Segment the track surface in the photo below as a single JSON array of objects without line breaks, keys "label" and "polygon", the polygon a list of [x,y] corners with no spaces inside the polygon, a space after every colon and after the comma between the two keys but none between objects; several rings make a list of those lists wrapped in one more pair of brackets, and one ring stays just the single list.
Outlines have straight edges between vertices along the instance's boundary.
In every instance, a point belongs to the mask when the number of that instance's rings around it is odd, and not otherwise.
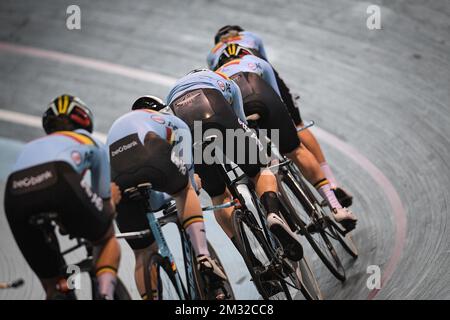
[{"label": "track surface", "polygon": [[[69,1],[5,1],[0,2],[0,42],[55,51],[108,62],[176,78],[195,67],[203,66],[215,29],[232,21],[263,36],[270,59],[293,90],[301,95],[303,118],[315,120],[318,126],[353,147],[387,177],[399,196],[406,216],[405,237],[399,236],[399,220],[389,202],[389,190],[381,189],[365,167],[340,151],[337,144],[317,131],[329,161],[341,183],[353,193],[356,199],[353,210],[361,218],[354,236],[362,254],[356,262],[346,261],[348,280],[343,284],[334,279],[320,263],[313,263],[326,299],[366,299],[371,294],[366,285],[368,265],[379,265],[383,273],[394,254],[397,261],[390,277],[375,297],[379,299],[450,299],[449,195],[447,191],[450,184],[450,4],[446,1],[373,1],[381,7],[382,30],[369,31],[366,27],[368,2],[346,0],[337,2],[312,0],[304,1],[213,1],[201,0],[182,2],[173,0],[157,1],[77,1],[82,11],[82,31],[70,31],[65,28],[66,11]],[[167,95],[168,86],[65,63],[4,50],[0,45],[0,108],[37,116],[53,97],[64,92],[76,94],[94,108],[97,131],[106,132],[114,119],[128,110],[133,99],[143,94]],[[0,215],[0,281],[24,277],[27,285],[21,290],[0,290],[0,299],[38,299],[44,296],[39,284],[19,254],[2,211]],[[258,298],[239,257],[211,217],[208,222],[208,230],[227,268],[239,298]],[[0,120],[0,190],[2,199],[5,178],[22,142],[41,135],[41,130]],[[124,244],[121,274],[136,297],[131,275],[133,266],[131,250]],[[399,241],[403,244],[398,251],[392,250]]]}]

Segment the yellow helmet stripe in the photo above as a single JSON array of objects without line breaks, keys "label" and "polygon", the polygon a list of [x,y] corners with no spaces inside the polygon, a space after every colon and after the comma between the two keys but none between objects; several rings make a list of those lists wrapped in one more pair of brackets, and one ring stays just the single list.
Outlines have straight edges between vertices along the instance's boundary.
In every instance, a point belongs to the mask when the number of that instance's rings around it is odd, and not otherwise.
[{"label": "yellow helmet stripe", "polygon": [[57,103],[58,113],[62,113],[62,97],[60,97],[62,96],[58,97]]},{"label": "yellow helmet stripe", "polygon": [[63,111],[62,111],[64,114],[67,113],[69,102],[69,96],[65,95],[64,97],[63,106]]}]

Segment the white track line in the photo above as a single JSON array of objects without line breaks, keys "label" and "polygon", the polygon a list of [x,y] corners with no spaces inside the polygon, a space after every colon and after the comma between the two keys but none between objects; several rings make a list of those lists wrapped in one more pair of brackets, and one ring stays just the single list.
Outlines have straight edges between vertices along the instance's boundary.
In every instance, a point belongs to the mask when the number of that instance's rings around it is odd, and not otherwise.
[{"label": "white track line", "polygon": [[[0,109],[0,120],[27,126],[42,129],[42,119],[39,117],[2,109]],[[97,132],[94,132],[94,136],[106,144],[106,134],[101,133]]]}]

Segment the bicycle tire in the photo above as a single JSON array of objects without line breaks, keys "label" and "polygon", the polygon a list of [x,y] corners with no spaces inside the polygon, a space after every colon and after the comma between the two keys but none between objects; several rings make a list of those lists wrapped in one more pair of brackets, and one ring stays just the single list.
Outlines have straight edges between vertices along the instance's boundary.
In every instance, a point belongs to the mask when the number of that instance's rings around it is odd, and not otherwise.
[{"label": "bicycle tire", "polygon": [[[144,270],[144,276],[146,288],[147,296],[148,300],[181,300],[182,294],[180,291],[183,288],[178,288],[174,272],[170,264],[167,259],[156,253],[151,255],[146,264]],[[157,277],[157,284],[158,284],[156,298],[153,294],[152,282],[154,277]],[[156,267],[156,273],[152,272]]]},{"label": "bicycle tire", "polygon": [[222,271],[227,277],[227,281],[224,282],[224,289],[226,292],[226,296],[227,296],[225,300],[235,300],[235,298],[233,290],[227,274],[219,257],[216,251],[210,242],[208,240],[208,248],[211,258],[215,259],[219,267]]},{"label": "bicycle tire", "polygon": [[301,286],[300,290],[305,298],[305,299],[310,300],[323,300],[323,296],[315,276],[306,257],[303,257],[298,263],[298,268],[301,275],[301,279],[300,280]]},{"label": "bicycle tire", "polygon": [[344,249],[353,259],[357,259],[359,255],[358,250],[356,246],[350,233],[346,233],[345,235],[341,235],[343,234],[338,230],[342,230],[335,222],[330,219],[329,223],[334,229],[335,235],[337,239],[340,243]]},{"label": "bicycle tire", "polygon": [[[348,233],[344,234],[346,235],[341,234],[345,231],[332,219],[328,218],[329,226],[334,228],[333,237],[338,240],[345,250],[352,258],[356,259],[358,256],[358,250],[350,234]],[[315,197],[310,190],[306,185],[305,181],[301,177],[301,175],[297,167],[290,165],[290,171],[302,187],[307,189],[308,195],[309,193],[310,198],[315,198]],[[319,203],[316,198],[316,203]]]},{"label": "bicycle tire", "polygon": [[132,299],[126,287],[120,278],[118,276],[114,294],[114,300],[132,300]]},{"label": "bicycle tire", "polygon": [[[303,218],[307,216],[311,219],[307,213],[302,219],[298,211],[301,208],[307,212],[303,204],[305,200],[302,199],[303,195],[297,190],[297,186],[293,183],[292,178],[281,171],[277,176],[277,182],[279,191],[287,205],[290,213],[296,213],[290,215],[300,230],[299,231],[301,235],[305,236],[311,246],[316,253],[328,269],[335,277],[341,281],[345,281],[346,279],[345,270],[339,257],[325,230],[321,228],[317,234],[321,237],[315,237],[308,231],[307,227],[308,223]],[[300,202],[300,206],[292,204],[292,198],[289,194],[289,191]]]},{"label": "bicycle tire", "polygon": [[[285,296],[288,301],[292,299],[291,295],[281,283],[275,279],[265,280],[261,278],[261,272],[265,265],[269,264],[273,257],[271,250],[263,233],[260,229],[256,229],[255,221],[249,222],[253,217],[249,215],[245,215],[241,210],[234,210],[232,217],[232,226],[236,245],[248,269],[256,288],[264,300],[276,299],[280,297],[279,293]],[[280,292],[274,292],[281,288]],[[255,256],[257,253],[258,257]]]},{"label": "bicycle tire", "polygon": [[[310,300],[323,300],[323,296],[314,273],[305,255],[301,260],[297,262],[292,262],[297,266],[293,269],[297,271],[297,278],[300,284],[300,290],[305,298],[305,299]],[[295,224],[290,219],[289,211],[285,204],[283,200],[281,202],[280,210],[283,217],[291,228],[293,230],[295,230]]]}]

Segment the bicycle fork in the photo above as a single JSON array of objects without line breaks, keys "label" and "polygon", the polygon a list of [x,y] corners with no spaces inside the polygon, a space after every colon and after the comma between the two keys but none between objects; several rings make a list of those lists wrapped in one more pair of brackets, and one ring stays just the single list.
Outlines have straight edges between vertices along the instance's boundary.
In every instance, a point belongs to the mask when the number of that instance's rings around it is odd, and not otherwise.
[{"label": "bicycle fork", "polygon": [[162,256],[168,258],[172,269],[174,273],[177,286],[178,293],[183,300],[186,300],[185,292],[184,292],[180,273],[179,273],[173,256],[164,237],[162,233],[161,227],[157,219],[153,213],[149,213],[147,216],[152,233],[158,246],[159,251]]}]

